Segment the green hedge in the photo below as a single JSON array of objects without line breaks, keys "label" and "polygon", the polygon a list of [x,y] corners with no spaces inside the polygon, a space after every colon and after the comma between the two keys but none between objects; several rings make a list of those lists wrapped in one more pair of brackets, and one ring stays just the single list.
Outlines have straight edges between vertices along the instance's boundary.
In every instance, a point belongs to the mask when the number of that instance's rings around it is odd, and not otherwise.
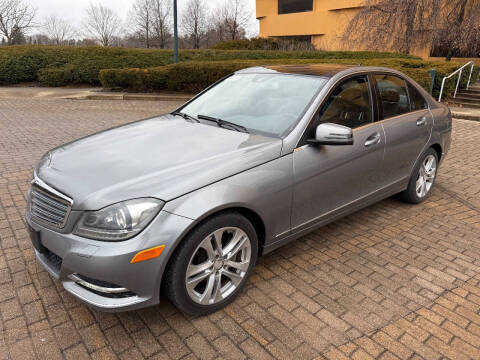
[{"label": "green hedge", "polygon": [[[231,73],[244,68],[254,66],[280,64],[319,63],[352,63],[352,60],[340,59],[313,60],[298,59],[285,59],[281,60],[266,60],[260,61],[256,60],[203,62],[187,62],[174,65],[144,69],[116,69],[102,70],[100,75],[101,84],[106,88],[122,88],[131,91],[153,91],[166,90],[194,92],[200,91],[221,78]],[[415,80],[428,91],[431,85],[429,70],[435,68],[438,72],[434,87],[434,96],[438,96],[441,84],[441,79],[454,71],[463,64],[459,63],[445,62],[428,62],[419,60],[385,59],[367,59],[361,61],[362,65],[369,66],[381,66],[400,70]],[[455,85],[455,80],[445,82],[445,97],[453,93]],[[469,73],[462,76],[462,86],[466,85]],[[479,67],[475,67],[473,79],[477,79],[479,72]]]},{"label": "green hedge", "polygon": [[279,45],[277,40],[269,38],[256,38],[252,39],[248,39],[236,40],[224,41],[217,44],[212,49],[223,50],[279,50]]},{"label": "green hedge", "polygon": [[[103,69],[136,68],[148,68],[172,64],[173,54],[172,50],[148,49],[131,49],[107,47],[79,47],[57,46],[6,46],[0,48],[0,85],[7,85],[25,82],[33,82],[40,81],[43,85],[56,86],[74,84],[88,84],[95,85],[99,84],[99,72]],[[224,50],[182,50],[179,55],[181,61],[211,61],[244,60],[293,59],[323,59],[342,58],[346,59],[369,58],[401,58],[410,59],[414,57],[402,54],[367,52],[350,52],[298,51],[286,52],[282,51]]]}]

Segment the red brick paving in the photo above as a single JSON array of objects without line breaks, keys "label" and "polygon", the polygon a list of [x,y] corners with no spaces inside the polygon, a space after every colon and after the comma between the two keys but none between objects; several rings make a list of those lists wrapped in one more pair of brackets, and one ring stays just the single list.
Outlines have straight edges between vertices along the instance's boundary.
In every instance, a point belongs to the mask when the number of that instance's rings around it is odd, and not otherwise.
[{"label": "red brick paving", "polygon": [[480,154],[477,143],[480,136],[480,123],[456,120],[452,150],[442,167],[435,191],[427,202],[416,207],[389,199],[332,224],[261,259],[247,288],[234,304],[208,317],[194,318],[181,314],[165,300],[158,307],[122,314],[109,314],[93,311],[74,299],[36,263],[24,223],[25,195],[34,165],[45,151],[63,143],[96,131],[173,109],[176,103],[9,99],[0,102],[0,359],[137,359],[221,359],[273,359],[340,359],[344,358],[363,359],[479,359],[480,355]]}]

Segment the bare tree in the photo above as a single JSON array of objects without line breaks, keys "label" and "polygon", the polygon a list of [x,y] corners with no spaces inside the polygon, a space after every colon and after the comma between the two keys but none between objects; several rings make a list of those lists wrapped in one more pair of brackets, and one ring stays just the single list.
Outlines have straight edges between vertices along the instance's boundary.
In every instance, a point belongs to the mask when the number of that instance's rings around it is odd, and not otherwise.
[{"label": "bare tree", "polygon": [[100,4],[96,5],[92,3],[86,10],[86,15],[83,22],[83,25],[86,35],[93,38],[104,46],[111,46],[115,39],[116,39],[121,27],[121,21],[114,11]]},{"label": "bare tree", "polygon": [[246,29],[250,24],[253,14],[252,9],[250,8],[245,0],[225,0],[219,12],[219,16],[217,24],[217,28],[224,38],[223,40],[237,40],[245,37]]},{"label": "bare tree", "polygon": [[151,35],[153,24],[153,0],[136,0],[132,6],[131,15],[131,21],[136,30],[137,34],[144,39],[146,47],[150,49],[151,41]]},{"label": "bare tree", "polygon": [[478,21],[480,14],[480,0],[366,0],[363,8],[352,19],[344,34],[347,43],[361,44],[366,48],[377,50],[383,50],[387,49],[409,53],[414,49],[433,43],[435,47],[445,48],[447,59],[454,54],[467,54],[474,48],[477,52],[480,47],[479,42],[480,25]]},{"label": "bare tree", "polygon": [[434,42],[436,46],[444,49],[444,54],[449,61],[453,55],[462,56],[478,56],[480,51],[480,23],[478,20],[480,17],[480,0],[451,0],[445,2],[443,10],[444,18],[442,26],[437,33]]},{"label": "bare tree", "polygon": [[28,3],[23,0],[0,0],[0,34],[4,36],[7,40],[7,44],[11,45],[19,36],[19,34],[24,34],[26,31],[34,26],[34,20],[36,13],[36,9],[34,8]]},{"label": "bare tree", "polygon": [[435,35],[439,21],[441,12],[441,8],[443,0],[366,0],[365,5],[353,18],[346,30],[344,36],[348,43],[361,44],[366,48],[377,50],[383,50],[388,49],[405,53],[409,53],[416,47],[427,42],[431,42]]},{"label": "bare tree", "polygon": [[76,32],[75,28],[63,19],[59,18],[55,16],[49,16],[45,21],[43,26],[47,36],[51,39],[53,43],[57,45],[61,45],[72,39],[76,36]]},{"label": "bare tree", "polygon": [[205,4],[204,0],[189,0],[186,7],[185,11],[182,17],[181,27],[184,33],[186,40],[191,43],[193,48],[197,49],[200,48],[201,42],[203,38],[204,38],[208,28],[207,13],[207,8]]},{"label": "bare tree", "polygon": [[151,0],[152,2],[153,17],[152,28],[154,36],[160,48],[165,48],[172,35],[170,30],[171,24],[170,20],[171,10],[171,0]]}]

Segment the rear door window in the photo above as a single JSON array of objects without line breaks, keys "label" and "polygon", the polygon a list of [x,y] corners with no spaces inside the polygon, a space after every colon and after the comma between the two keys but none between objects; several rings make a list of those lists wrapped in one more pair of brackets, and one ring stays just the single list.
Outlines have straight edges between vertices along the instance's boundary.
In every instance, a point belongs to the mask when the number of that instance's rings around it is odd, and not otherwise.
[{"label": "rear door window", "polygon": [[410,105],[405,81],[397,76],[389,75],[377,75],[375,76],[379,97],[379,101],[382,107],[383,119],[386,119],[394,117],[410,112]]},{"label": "rear door window", "polygon": [[411,111],[416,111],[421,110],[429,108],[425,99],[420,93],[413,85],[409,84],[408,87],[409,94],[411,107]]}]

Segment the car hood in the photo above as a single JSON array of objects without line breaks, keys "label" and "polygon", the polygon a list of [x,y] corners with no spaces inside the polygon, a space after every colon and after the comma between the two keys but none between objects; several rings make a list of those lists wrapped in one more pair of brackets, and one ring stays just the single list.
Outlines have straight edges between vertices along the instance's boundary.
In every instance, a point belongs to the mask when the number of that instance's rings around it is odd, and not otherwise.
[{"label": "car hood", "polygon": [[282,143],[280,139],[239,132],[201,123],[191,123],[179,117],[165,115],[160,117],[144,120],[98,133],[61,146],[51,151],[50,156],[45,157],[37,168],[37,176],[46,183],[74,200],[73,210],[96,210],[117,202],[135,198],[152,197],[167,201],[279,157],[281,152]]}]

